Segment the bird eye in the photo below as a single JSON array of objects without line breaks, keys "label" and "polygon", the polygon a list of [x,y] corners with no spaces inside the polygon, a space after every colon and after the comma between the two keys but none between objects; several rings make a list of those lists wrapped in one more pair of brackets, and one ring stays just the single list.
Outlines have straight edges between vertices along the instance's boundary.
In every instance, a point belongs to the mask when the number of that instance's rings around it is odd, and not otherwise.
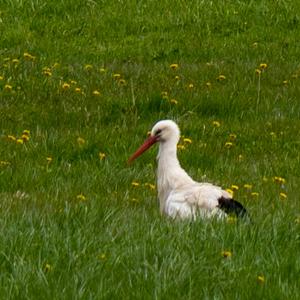
[{"label": "bird eye", "polygon": [[158,129],[155,133],[155,135],[159,135],[160,134],[162,130],[160,129]]}]

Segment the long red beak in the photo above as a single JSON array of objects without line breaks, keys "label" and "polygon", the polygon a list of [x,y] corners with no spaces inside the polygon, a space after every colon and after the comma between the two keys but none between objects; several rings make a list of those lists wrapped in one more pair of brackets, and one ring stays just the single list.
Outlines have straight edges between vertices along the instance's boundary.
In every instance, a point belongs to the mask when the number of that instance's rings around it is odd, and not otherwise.
[{"label": "long red beak", "polygon": [[130,163],[138,157],[148,149],[159,140],[158,139],[156,136],[149,136],[144,142],[130,158],[129,157],[128,163]]}]

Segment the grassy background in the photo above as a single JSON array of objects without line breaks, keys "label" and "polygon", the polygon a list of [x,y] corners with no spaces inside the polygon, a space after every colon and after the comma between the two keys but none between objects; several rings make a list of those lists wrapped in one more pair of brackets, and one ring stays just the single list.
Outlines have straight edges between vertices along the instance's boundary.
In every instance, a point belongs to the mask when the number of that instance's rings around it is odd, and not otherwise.
[{"label": "grassy background", "polygon": [[[0,284],[1,299],[125,299],[298,299],[300,267],[299,251],[300,103],[299,29],[300,25],[300,4],[294,1],[190,1],[187,5],[181,1],[120,1],[32,1],[5,0],[0,3]],[[235,195],[249,210],[253,219],[252,225],[231,220],[220,222],[209,221],[175,222],[160,216],[155,191],[151,185],[155,183],[155,148],[128,167],[125,161],[144,139],[147,132],[157,120],[167,118],[177,121],[184,136],[192,140],[191,144],[180,140],[185,149],[179,150],[179,157],[185,169],[197,180],[213,182],[227,188],[238,185]],[[24,130],[30,130],[29,136],[20,141]],[[224,259],[222,251],[229,251],[231,256]],[[178,68],[172,69],[170,64],[178,64]]]}]

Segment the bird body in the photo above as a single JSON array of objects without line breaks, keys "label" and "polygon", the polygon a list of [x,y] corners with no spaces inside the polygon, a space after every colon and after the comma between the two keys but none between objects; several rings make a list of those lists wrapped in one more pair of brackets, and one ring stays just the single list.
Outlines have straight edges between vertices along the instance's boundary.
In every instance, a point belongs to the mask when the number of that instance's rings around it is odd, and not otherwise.
[{"label": "bird body", "polygon": [[220,218],[226,216],[227,213],[234,212],[238,215],[243,215],[247,212],[240,203],[232,199],[231,195],[226,191],[221,188],[210,183],[199,183],[193,180],[180,165],[177,156],[177,146],[180,136],[180,132],[176,123],[170,120],[162,120],[155,124],[151,131],[150,137],[144,143],[132,156],[129,160],[131,162],[149,148],[155,143],[159,142],[159,150],[157,158],[158,163],[157,172],[157,187],[161,213],[163,213],[173,218],[179,218],[183,219],[190,218],[194,219],[198,216],[203,217],[210,217],[215,216]]}]

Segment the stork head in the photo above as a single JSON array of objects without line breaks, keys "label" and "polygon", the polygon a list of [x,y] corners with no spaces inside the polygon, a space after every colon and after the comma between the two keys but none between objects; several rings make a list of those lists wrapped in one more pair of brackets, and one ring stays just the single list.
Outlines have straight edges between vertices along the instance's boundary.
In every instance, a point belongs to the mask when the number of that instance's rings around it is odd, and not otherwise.
[{"label": "stork head", "polygon": [[161,120],[154,125],[151,131],[151,133],[150,137],[156,136],[158,142],[164,142],[171,141],[171,140],[177,143],[178,143],[180,137],[180,133],[179,129],[177,125],[174,121],[170,120]]},{"label": "stork head", "polygon": [[163,143],[171,143],[176,145],[178,143],[180,136],[180,131],[177,125],[174,121],[170,120],[162,120],[158,122],[153,126],[150,136],[149,136],[145,141],[138,149],[129,159],[129,163],[131,162],[143,153],[148,149],[154,144],[158,142]]}]

